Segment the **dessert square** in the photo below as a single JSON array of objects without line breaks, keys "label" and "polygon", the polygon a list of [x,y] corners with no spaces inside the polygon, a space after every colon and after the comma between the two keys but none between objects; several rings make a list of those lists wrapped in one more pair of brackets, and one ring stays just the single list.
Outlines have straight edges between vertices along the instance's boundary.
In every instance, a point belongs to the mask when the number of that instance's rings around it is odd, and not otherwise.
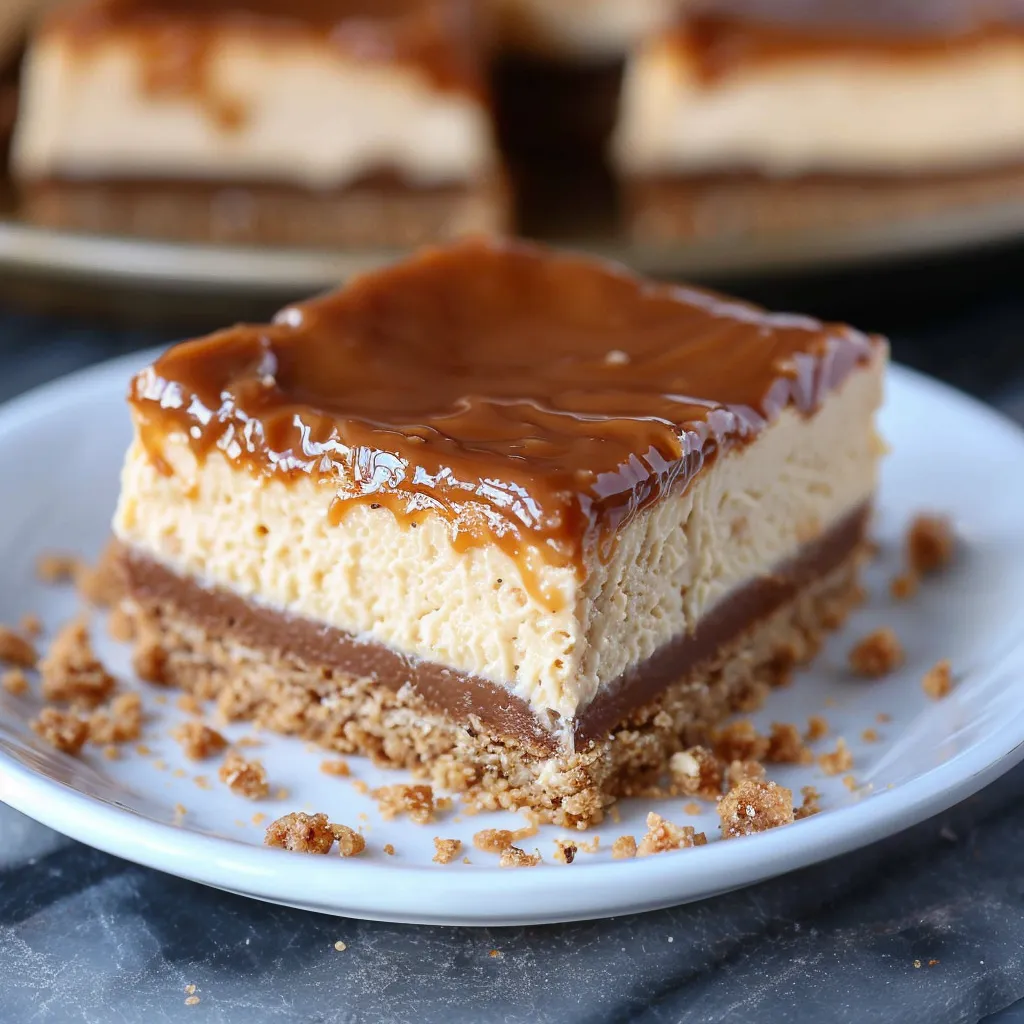
[{"label": "dessert square", "polygon": [[338,0],[296,0],[80,0],[48,17],[31,40],[12,164],[28,219],[53,227],[209,241],[310,245],[401,246],[506,228],[509,203],[493,136],[484,65],[485,35],[470,0]]},{"label": "dessert square", "polygon": [[700,741],[733,709],[753,707],[815,649],[855,602],[881,446],[874,426],[886,358],[885,342],[841,325],[768,312],[697,289],[653,284],[608,263],[519,243],[474,241],[436,249],[357,279],[333,294],[288,307],[271,324],[239,326],[174,347],[133,380],[129,401],[135,426],[114,527],[149,674],[217,701],[221,712],[412,771],[480,806],[527,809],[543,820],[585,828],[619,796],[642,792],[662,777],[673,753]]},{"label": "dessert square", "polygon": [[706,0],[687,6],[676,24],[636,48],[627,70],[613,146],[614,160],[625,188],[627,226],[636,240],[654,242],[693,237],[860,225],[923,216],[945,209],[1024,196],[1024,23],[1015,4],[978,5],[965,0],[868,4],[847,0]]}]

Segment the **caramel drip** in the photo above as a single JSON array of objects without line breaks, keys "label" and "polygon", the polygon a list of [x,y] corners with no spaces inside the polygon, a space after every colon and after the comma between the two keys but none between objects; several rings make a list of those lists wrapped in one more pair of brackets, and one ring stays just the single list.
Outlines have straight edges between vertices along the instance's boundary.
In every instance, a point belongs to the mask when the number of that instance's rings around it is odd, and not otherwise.
[{"label": "caramel drip", "polygon": [[1020,38],[1024,32],[1024,0],[779,0],[706,0],[681,19],[678,29],[669,35],[669,44],[686,49],[703,80],[716,81],[748,66],[827,54],[906,60],[989,45],[1003,38]]},{"label": "caramel drip", "polygon": [[243,99],[226,93],[213,74],[214,60],[226,40],[239,38],[276,47],[296,42],[328,47],[351,60],[412,66],[422,71],[437,88],[486,97],[481,61],[481,33],[471,0],[252,0],[87,0],[56,11],[47,19],[45,31],[62,35],[84,56],[113,39],[126,39],[140,52],[140,89],[154,97],[189,97],[199,100],[211,119],[226,133],[243,128],[248,112]]},{"label": "caramel drip", "polygon": [[614,266],[518,243],[470,242],[429,251],[387,270],[362,277],[336,293],[285,309],[270,326],[241,326],[175,347],[135,379],[130,394],[143,444],[156,460],[167,434],[184,436],[200,460],[214,450],[254,474],[287,479],[306,475],[336,492],[330,515],[338,523],[355,504],[383,508],[410,529],[431,515],[444,517],[456,548],[495,543],[530,573],[531,561],[581,569],[589,552],[608,557],[618,531],[664,495],[681,492],[723,449],[750,441],[788,405],[808,415],[857,364],[869,359],[877,342],[847,327],[794,316],[776,315],[696,289],[649,284]]}]

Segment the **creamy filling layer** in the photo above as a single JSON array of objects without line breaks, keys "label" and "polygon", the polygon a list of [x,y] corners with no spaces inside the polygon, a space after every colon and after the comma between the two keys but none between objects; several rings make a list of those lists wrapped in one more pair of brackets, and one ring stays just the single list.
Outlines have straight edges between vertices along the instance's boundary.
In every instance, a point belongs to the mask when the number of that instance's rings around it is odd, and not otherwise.
[{"label": "creamy filling layer", "polygon": [[459,723],[481,722],[494,736],[513,739],[542,756],[579,749],[604,737],[635,710],[656,699],[671,684],[689,679],[700,666],[714,660],[719,651],[751,632],[794,599],[856,557],[866,536],[871,507],[863,505],[799,551],[798,556],[776,566],[771,575],[750,581],[732,592],[701,619],[693,633],[677,636],[607,686],[591,704],[567,721],[552,713],[543,714],[503,686],[432,661],[409,656],[380,643],[260,605],[223,588],[203,586],[195,580],[182,577],[146,555],[125,548],[121,557],[132,596],[141,609],[187,633],[198,631],[198,644],[225,647],[241,660],[253,652],[264,652],[310,671],[312,679],[322,683],[324,668],[357,678],[370,678],[395,693],[409,686],[431,710],[445,713]]},{"label": "creamy filling layer", "polygon": [[[489,117],[482,101],[469,94],[440,89],[415,66],[351,60],[328,47],[282,40],[276,45],[227,36],[210,57],[202,92],[154,93],[144,88],[143,50],[115,39],[80,53],[58,37],[38,40],[27,61],[12,163],[18,178],[167,178],[276,182],[316,189],[335,188],[383,169],[414,185],[428,186],[476,179],[497,165]],[[229,125],[222,120],[225,108],[234,112]]]},{"label": "creamy filling layer", "polygon": [[1008,37],[980,46],[940,48],[927,54],[899,57],[881,50],[877,56],[824,53],[750,65],[708,82],[701,79],[695,60],[679,47],[655,41],[640,51],[628,66],[613,149],[617,166],[626,174],[696,173],[741,169],[782,176],[817,172],[892,173],[970,169],[1024,158],[1024,38]]},{"label": "creamy filling layer", "polygon": [[[880,349],[873,362],[851,373],[813,417],[787,409],[753,442],[721,455],[681,496],[667,496],[621,531],[609,559],[590,558],[582,579],[572,567],[546,564],[541,553],[521,564],[492,544],[456,551],[445,520],[431,516],[414,528],[401,525],[386,507],[356,506],[335,526],[329,517],[334,491],[306,478],[283,482],[236,470],[215,450],[199,463],[182,437],[165,437],[158,464],[138,442],[127,455],[114,531],[129,548],[176,573],[281,611],[502,686],[528,704],[542,719],[551,711],[565,721],[574,719],[602,690],[680,636],[693,634],[704,615],[745,583],[767,575],[871,500],[881,448],[872,420],[880,399],[885,354]],[[519,565],[525,564],[533,578],[525,579]]]}]

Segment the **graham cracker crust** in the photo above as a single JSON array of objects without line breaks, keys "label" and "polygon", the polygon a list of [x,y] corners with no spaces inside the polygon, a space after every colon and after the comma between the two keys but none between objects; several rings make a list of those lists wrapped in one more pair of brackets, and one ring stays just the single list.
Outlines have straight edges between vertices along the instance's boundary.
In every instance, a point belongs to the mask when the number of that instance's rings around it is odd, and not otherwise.
[{"label": "graham cracker crust", "polygon": [[648,179],[624,179],[625,228],[635,243],[658,245],[688,240],[757,235],[801,230],[858,228],[895,221],[920,219],[951,210],[1024,199],[1024,167],[1018,166],[947,175],[922,174],[918,175],[865,177],[820,175],[774,179],[752,174],[730,174]]},{"label": "graham cracker crust", "polygon": [[20,214],[27,220],[41,227],[101,234],[138,236],[178,241],[282,246],[403,248],[475,234],[501,234],[510,227],[510,203],[507,186],[500,175],[481,182],[423,189],[375,178],[330,192],[262,184],[141,181],[121,182],[50,180],[23,183],[20,189]]},{"label": "graham cracker crust", "polygon": [[539,821],[581,829],[601,821],[607,808],[619,797],[645,794],[665,776],[672,753],[708,741],[710,732],[732,712],[759,708],[772,688],[789,681],[793,667],[811,660],[826,634],[839,626],[862,598],[857,576],[868,549],[864,542],[831,573],[802,589],[799,595],[665,689],[659,697],[621,720],[608,736],[570,754],[536,750],[515,739],[493,737],[473,715],[464,724],[430,708],[407,684],[396,692],[367,677],[357,677],[324,665],[305,662],[293,652],[249,647],[232,638],[228,621],[222,634],[213,634],[176,603],[155,598],[138,600],[132,608],[137,624],[137,662],[146,664],[148,677],[214,701],[226,719],[252,721],[280,733],[295,735],[339,754],[366,754],[376,765],[408,769],[435,787],[460,794],[467,804],[479,810],[527,810]]}]

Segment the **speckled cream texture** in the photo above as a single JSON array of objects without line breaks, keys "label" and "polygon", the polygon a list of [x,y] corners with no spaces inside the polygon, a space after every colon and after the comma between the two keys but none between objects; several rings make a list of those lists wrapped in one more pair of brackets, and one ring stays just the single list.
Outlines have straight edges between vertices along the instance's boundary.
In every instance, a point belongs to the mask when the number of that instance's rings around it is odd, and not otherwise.
[{"label": "speckled cream texture", "polygon": [[198,464],[183,439],[166,438],[162,454],[174,473],[161,475],[137,442],[127,454],[115,524],[116,535],[135,550],[205,584],[226,587],[246,598],[327,624],[511,688],[541,714],[549,709],[568,719],[586,706],[598,690],[679,634],[692,630],[701,616],[734,587],[766,573],[874,493],[880,446],[872,416],[881,399],[883,356],[853,373],[812,418],[787,410],[755,443],[727,454],[682,496],[662,500],[623,531],[607,564],[592,559],[582,583],[571,568],[542,567],[544,590],[561,598],[559,607],[528,594],[516,563],[494,546],[455,551],[443,519],[428,519],[415,529],[401,527],[386,508],[355,507],[335,526],[326,514],[335,492],[308,479],[285,483],[237,471],[217,453]]}]

